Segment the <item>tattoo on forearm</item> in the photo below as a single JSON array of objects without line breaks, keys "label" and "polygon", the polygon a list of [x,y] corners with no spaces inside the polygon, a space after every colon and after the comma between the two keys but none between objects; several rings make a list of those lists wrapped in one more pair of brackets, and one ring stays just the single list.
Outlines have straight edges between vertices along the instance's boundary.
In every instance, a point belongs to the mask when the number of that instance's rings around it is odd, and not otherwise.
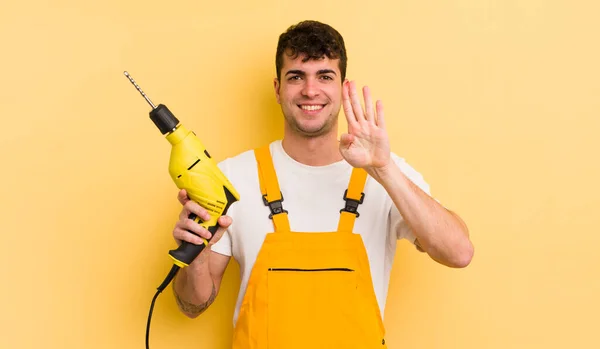
[{"label": "tattoo on forearm", "polygon": [[181,299],[175,290],[174,291],[175,298],[178,305],[183,312],[194,315],[199,315],[203,313],[214,301],[216,297],[216,288],[214,283],[212,283],[212,289],[211,294],[206,302],[202,304],[193,304]]}]

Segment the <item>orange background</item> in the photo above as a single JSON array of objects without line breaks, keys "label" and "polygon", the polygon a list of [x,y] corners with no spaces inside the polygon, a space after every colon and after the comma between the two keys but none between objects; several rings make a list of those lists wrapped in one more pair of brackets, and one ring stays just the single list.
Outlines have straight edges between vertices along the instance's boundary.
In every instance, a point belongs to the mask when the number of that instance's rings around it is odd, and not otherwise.
[{"label": "orange background", "polygon": [[[173,1],[117,1],[89,2],[36,0],[29,2],[3,2],[0,11],[2,137],[0,141],[1,175],[0,248],[2,288],[0,300],[0,348],[142,348],[150,300],[172,263],[166,252],[175,245],[170,234],[180,209],[176,189],[167,174],[169,145],[148,118],[149,106],[122,74],[127,69],[155,103],[165,103],[186,126],[195,130],[217,161],[282,136],[282,118],[273,93],[274,57],[278,34],[302,19],[318,19],[333,25],[344,35],[349,53],[349,78],[370,86],[375,97],[384,101],[392,148],[423,174],[437,199],[459,213],[468,223],[476,249],[472,265],[459,271],[440,266],[404,242],[398,246],[386,311],[389,348],[600,348],[597,331],[600,303],[599,208],[600,88],[599,3],[591,1],[452,1],[386,2],[318,1],[288,2],[269,0],[230,2]],[[201,317],[192,321],[178,313],[170,288],[158,298],[152,322],[151,348],[227,348],[231,341],[231,321],[239,280],[237,263],[231,263],[217,302]]]}]

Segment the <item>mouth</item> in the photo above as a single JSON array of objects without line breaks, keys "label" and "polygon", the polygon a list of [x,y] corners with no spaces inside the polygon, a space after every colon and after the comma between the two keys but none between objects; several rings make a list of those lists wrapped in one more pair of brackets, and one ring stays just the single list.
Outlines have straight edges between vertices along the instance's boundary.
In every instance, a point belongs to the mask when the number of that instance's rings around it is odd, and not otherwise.
[{"label": "mouth", "polygon": [[304,113],[311,114],[316,114],[318,113],[324,108],[326,104],[299,104],[298,106]]}]

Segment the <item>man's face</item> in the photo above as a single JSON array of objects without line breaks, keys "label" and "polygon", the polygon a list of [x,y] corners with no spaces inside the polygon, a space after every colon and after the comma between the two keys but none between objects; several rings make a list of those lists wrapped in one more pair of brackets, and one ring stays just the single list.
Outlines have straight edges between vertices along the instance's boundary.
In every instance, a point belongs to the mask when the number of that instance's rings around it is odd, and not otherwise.
[{"label": "man's face", "polygon": [[310,60],[302,63],[302,55],[293,60],[285,53],[279,82],[276,78],[274,83],[276,96],[288,125],[292,131],[306,137],[317,137],[332,131],[336,125],[341,105],[342,91],[342,83],[338,59],[332,60],[326,57],[319,60]]}]

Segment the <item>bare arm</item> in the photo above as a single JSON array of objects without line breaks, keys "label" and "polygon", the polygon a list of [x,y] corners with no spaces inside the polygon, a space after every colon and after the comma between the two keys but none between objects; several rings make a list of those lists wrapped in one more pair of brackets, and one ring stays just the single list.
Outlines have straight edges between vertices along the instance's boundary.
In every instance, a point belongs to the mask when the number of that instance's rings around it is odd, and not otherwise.
[{"label": "bare arm", "polygon": [[340,135],[340,151],[343,157],[354,167],[363,168],[386,189],[399,211],[410,227],[416,238],[415,243],[436,261],[449,267],[464,267],[470,264],[474,249],[469,237],[467,228],[463,221],[455,214],[443,207],[409,180],[391,158],[389,140],[385,127],[383,103],[379,100],[373,105],[369,88],[366,86],[362,89],[365,103],[364,111],[356,89],[355,81],[346,81],[343,86],[343,102],[344,110],[348,124],[348,133]]},{"label": "bare arm", "polygon": [[208,251],[204,259],[195,261],[187,267],[180,270],[173,283],[173,288],[176,301],[180,310],[187,316],[191,318],[195,318],[201,314],[214,302],[219,290],[223,275],[229,262],[230,257],[212,251]]},{"label": "bare arm", "polygon": [[474,253],[474,249],[469,237],[467,226],[457,214],[445,208],[424,192],[406,177],[394,162],[390,162],[385,168],[378,169],[372,172],[373,176],[383,185],[401,214],[411,228],[416,238],[415,244],[423,251],[427,252],[430,257],[436,261],[447,266],[459,268],[466,267],[470,262]]},{"label": "bare arm", "polygon": [[[207,246],[188,267],[180,269],[173,282],[173,292],[180,311],[190,318],[195,318],[201,314],[214,302],[219,290],[223,275],[231,257],[217,253],[211,250],[211,246],[218,242],[232,222],[231,216],[221,216],[218,221],[219,227]],[[202,243],[200,236],[207,239],[211,237],[209,231],[187,217],[192,212],[205,221],[210,218],[208,212],[199,205],[188,198],[185,190],[181,190],[177,198],[183,206],[181,213],[173,231],[173,237],[179,245],[183,241],[198,244]]]}]

